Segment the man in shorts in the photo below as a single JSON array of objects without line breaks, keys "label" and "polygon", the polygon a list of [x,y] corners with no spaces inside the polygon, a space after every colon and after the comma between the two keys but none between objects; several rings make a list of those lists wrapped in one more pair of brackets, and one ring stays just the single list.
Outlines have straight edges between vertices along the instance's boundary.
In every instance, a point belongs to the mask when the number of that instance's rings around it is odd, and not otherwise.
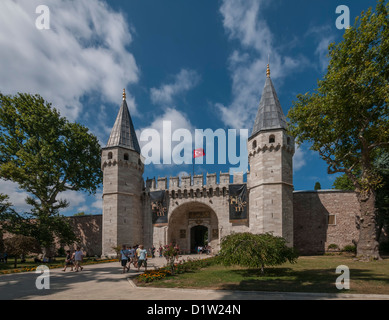
[{"label": "man in shorts", "polygon": [[81,263],[83,260],[84,255],[79,246],[78,246],[74,254],[75,270],[76,268],[75,272],[78,272],[79,269],[83,270],[83,266],[82,268]]},{"label": "man in shorts", "polygon": [[147,250],[145,250],[143,245],[140,245],[139,248],[140,249],[139,251],[138,268],[138,272],[140,271],[140,267],[143,265],[145,267],[145,271],[147,271]]}]

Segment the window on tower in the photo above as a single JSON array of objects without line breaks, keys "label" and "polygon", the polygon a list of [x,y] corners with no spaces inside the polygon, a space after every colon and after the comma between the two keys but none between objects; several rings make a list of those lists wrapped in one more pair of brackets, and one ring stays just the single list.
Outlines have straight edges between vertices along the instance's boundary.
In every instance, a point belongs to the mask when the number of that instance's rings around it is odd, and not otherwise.
[{"label": "window on tower", "polygon": [[112,152],[109,152],[108,155],[108,160],[111,160],[113,156]]},{"label": "window on tower", "polygon": [[269,139],[269,143],[275,143],[275,136],[274,135],[270,135]]},{"label": "window on tower", "polygon": [[255,139],[252,144],[252,148],[254,149],[257,148],[257,142]]},{"label": "window on tower", "polygon": [[126,152],[124,155],[124,160],[127,161],[129,160],[129,156]]}]

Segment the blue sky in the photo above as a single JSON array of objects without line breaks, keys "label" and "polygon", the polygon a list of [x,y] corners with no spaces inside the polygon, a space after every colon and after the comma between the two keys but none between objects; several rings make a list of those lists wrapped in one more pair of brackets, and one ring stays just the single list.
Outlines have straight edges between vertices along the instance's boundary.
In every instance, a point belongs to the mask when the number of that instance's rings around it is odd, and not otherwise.
[{"label": "blue sky", "polygon": [[[196,129],[247,129],[251,131],[266,76],[266,63],[270,57],[271,77],[286,115],[297,94],[314,90],[325,72],[328,61],[326,57],[328,43],[341,41],[344,30],[337,29],[335,23],[339,15],[334,12],[339,5],[346,5],[350,10],[351,25],[360,12],[376,4],[373,0],[322,0],[318,1],[296,0],[199,0],[193,1],[171,0],[81,0],[77,1],[65,0],[2,0],[0,4],[0,91],[6,94],[21,92],[38,93],[60,110],[63,115],[90,128],[104,148],[121,103],[122,89],[127,90],[127,100],[134,125],[138,133],[147,128],[161,129],[162,120],[171,120],[174,128],[186,128],[192,132]],[[319,181],[323,189],[332,188],[335,176],[326,174],[326,164],[306,145],[302,145],[294,157],[294,184],[296,190],[313,189],[315,182]],[[69,200],[71,206],[62,213],[69,215],[82,211],[95,214],[101,214],[101,189],[94,197],[79,193],[67,192],[61,196]],[[143,177],[174,176],[192,171],[192,165],[147,165]],[[27,210],[24,200],[27,194],[9,181],[0,181],[0,192],[9,194],[17,209]],[[50,10],[50,30],[40,30],[35,27],[37,5],[46,5]],[[196,165],[196,173],[227,172],[228,165]]]}]

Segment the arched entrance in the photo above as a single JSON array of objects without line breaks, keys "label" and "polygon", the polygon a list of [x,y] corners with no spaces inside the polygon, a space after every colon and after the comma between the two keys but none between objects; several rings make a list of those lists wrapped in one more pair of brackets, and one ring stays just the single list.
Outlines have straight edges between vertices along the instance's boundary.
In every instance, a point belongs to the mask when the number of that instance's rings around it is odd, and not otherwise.
[{"label": "arched entrance", "polygon": [[206,226],[200,225],[196,225],[198,226],[193,226],[190,230],[191,243],[190,247],[191,253],[197,253],[197,249],[199,246],[203,247],[207,245],[209,240],[208,228]]},{"label": "arched entrance", "polygon": [[217,251],[219,246],[219,238],[218,219],[216,214],[212,208],[206,204],[200,202],[192,201],[180,205],[173,210],[169,217],[167,236],[168,243],[172,243],[177,244],[183,253],[194,253],[197,246],[205,246],[206,244],[210,245],[212,249]]}]

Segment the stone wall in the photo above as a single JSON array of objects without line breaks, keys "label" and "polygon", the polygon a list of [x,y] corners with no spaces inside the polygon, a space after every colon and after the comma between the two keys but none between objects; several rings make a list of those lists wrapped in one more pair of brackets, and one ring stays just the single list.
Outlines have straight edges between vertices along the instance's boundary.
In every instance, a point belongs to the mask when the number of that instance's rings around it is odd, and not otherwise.
[{"label": "stone wall", "polygon": [[341,250],[347,245],[352,245],[354,241],[358,240],[358,231],[356,227],[355,218],[359,213],[359,205],[356,196],[354,192],[331,190],[320,190],[316,191],[295,191],[293,194],[294,218],[294,246],[299,249],[301,254],[318,254],[326,252],[330,244],[336,244]]},{"label": "stone wall", "polygon": [[[352,245],[354,240],[358,240],[358,232],[355,222],[355,216],[359,214],[359,205],[355,193],[351,192],[332,190],[321,190],[317,191],[294,191],[293,196],[293,208],[294,246],[299,249],[301,255],[320,254],[325,252],[330,244],[336,244],[341,250],[347,245]],[[217,248],[221,237],[232,232],[256,231],[246,225],[234,225],[228,222],[228,202],[222,193],[218,196],[193,198],[190,202],[188,199],[170,198],[169,221],[173,224],[169,231],[167,227],[153,228],[150,242],[144,245],[154,244],[157,248],[161,241],[167,243],[173,240],[180,239],[180,230],[186,229],[188,238],[190,234],[190,217],[186,217],[190,211],[210,211],[208,224],[211,242]],[[102,255],[102,215],[70,216],[70,222],[80,240],[79,244],[88,256]],[[250,219],[258,219],[254,212],[250,212]],[[180,217],[180,209],[184,209],[185,217]],[[184,207],[193,205],[193,209]],[[186,237],[187,244],[182,246],[188,246],[189,241]],[[10,236],[4,233],[4,238]],[[57,248],[61,247],[57,243]]]},{"label": "stone wall", "polygon": [[[70,217],[69,222],[73,227],[76,235],[80,240],[79,244],[84,252],[89,256],[101,256],[102,252],[102,215],[86,215],[84,216],[74,216]],[[69,248],[65,246],[65,251]],[[74,250],[73,246],[70,250]]]}]

